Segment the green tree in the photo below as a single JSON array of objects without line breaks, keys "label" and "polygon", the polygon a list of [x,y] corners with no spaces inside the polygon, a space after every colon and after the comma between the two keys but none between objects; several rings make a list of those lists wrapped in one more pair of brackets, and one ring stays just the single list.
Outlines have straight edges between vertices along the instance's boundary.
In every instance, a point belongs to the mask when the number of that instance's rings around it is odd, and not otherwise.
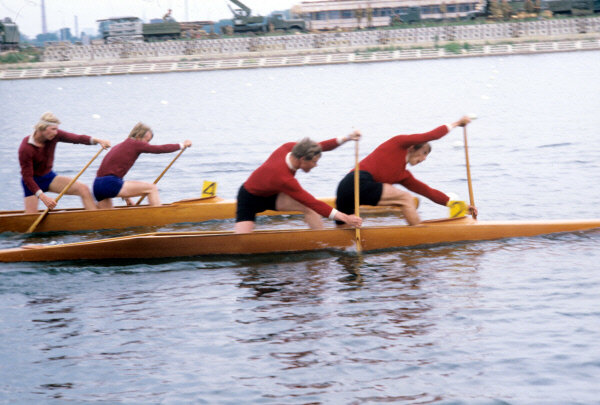
[{"label": "green tree", "polygon": [[525,11],[530,14],[535,12],[535,6],[532,0],[525,0],[524,7]]},{"label": "green tree", "polygon": [[498,20],[502,19],[503,15],[502,10],[497,1],[498,0],[490,0],[489,5],[489,12],[490,18],[497,20]]},{"label": "green tree", "polygon": [[355,10],[355,16],[357,20],[357,28],[360,28],[362,19],[364,16],[364,10],[359,8]]},{"label": "green tree", "polygon": [[513,11],[512,7],[508,1],[509,0],[503,0],[501,6],[502,17],[506,20],[509,20],[512,15],[513,15]]},{"label": "green tree", "polygon": [[369,6],[366,11],[366,15],[368,26],[368,27],[372,27],[373,17],[373,9]]},{"label": "green tree", "polygon": [[447,6],[445,2],[442,2],[440,6],[440,13],[441,11],[443,21],[445,21],[446,20]]}]

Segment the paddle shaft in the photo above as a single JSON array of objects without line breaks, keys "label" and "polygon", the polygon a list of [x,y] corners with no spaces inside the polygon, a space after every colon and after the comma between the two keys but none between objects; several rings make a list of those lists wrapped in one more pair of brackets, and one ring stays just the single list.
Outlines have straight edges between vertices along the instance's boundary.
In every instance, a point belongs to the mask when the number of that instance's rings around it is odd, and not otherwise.
[{"label": "paddle shaft", "polygon": [[[467,124],[463,128],[463,133],[465,153],[466,167],[469,193],[470,205],[474,207],[475,206],[474,202],[474,198],[472,182],[470,168],[469,156],[468,152],[467,129]],[[475,220],[477,215],[474,215]]]},{"label": "paddle shaft", "polygon": [[[184,146],[181,150],[169,164],[163,171],[155,180],[153,184],[157,184],[159,181],[168,170],[180,156],[187,148],[187,146]],[[145,194],[136,202],[135,206],[139,205],[143,201],[146,196],[146,194]]]},{"label": "paddle shaft", "polygon": [[[100,154],[104,149],[102,146],[98,151],[93,157],[79,172],[63,189],[54,201],[58,202],[61,198],[77,180],[83,173]],[[46,208],[45,210],[28,229],[25,233],[30,233],[34,231],[39,224],[46,216],[50,210],[50,208]]]},{"label": "paddle shaft", "polygon": [[[360,209],[359,182],[359,143],[357,139],[355,142],[355,159],[354,182],[354,201],[355,215],[360,217],[359,207]],[[360,228],[355,228],[355,232],[356,248],[359,253],[362,252],[362,245],[360,232]]]}]

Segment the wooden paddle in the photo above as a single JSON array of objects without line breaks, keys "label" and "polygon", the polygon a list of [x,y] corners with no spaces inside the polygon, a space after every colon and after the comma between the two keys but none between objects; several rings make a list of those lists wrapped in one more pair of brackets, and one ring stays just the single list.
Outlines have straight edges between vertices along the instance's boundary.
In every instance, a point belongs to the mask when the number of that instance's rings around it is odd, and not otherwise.
[{"label": "wooden paddle", "polygon": [[[470,201],[470,205],[474,207],[474,199],[472,182],[470,168],[469,157],[468,153],[467,130],[467,124],[463,128],[463,133],[465,153],[466,165],[468,184],[469,195]],[[472,121],[477,118],[474,114],[470,114],[469,117]],[[473,218],[476,219],[476,214],[473,213]]]},{"label": "wooden paddle", "polygon": [[[360,217],[359,207],[360,209],[359,188],[359,143],[358,138],[355,142],[355,159],[354,182],[354,197],[355,215]],[[355,230],[355,234],[356,248],[358,253],[362,253],[362,245],[360,233],[360,228],[356,227]]]},{"label": "wooden paddle", "polygon": [[[63,189],[54,201],[58,202],[60,199],[69,189],[77,180],[83,173],[99,155],[104,149],[102,146],[100,149],[94,156],[79,172]],[[44,219],[50,210],[50,208],[46,208],[44,212],[39,216],[27,230],[26,233],[32,233],[43,219]]]},{"label": "wooden paddle", "polygon": [[[163,171],[155,180],[153,184],[157,184],[159,181],[168,170],[180,156],[187,148],[187,146],[184,146],[181,150],[169,164]],[[136,203],[135,205],[138,206],[144,199],[147,195],[148,194],[143,194],[140,198]]]}]

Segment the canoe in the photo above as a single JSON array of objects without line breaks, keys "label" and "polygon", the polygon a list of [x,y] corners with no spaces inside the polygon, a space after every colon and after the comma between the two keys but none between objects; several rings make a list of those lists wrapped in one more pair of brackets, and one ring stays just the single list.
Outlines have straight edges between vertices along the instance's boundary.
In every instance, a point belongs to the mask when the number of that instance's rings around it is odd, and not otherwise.
[{"label": "canoe", "polygon": [[[236,208],[236,200],[216,197],[183,200],[158,206],[150,206],[146,205],[130,207],[122,206],[111,209],[91,211],[80,209],[67,209],[51,211],[36,228],[35,232],[96,230],[105,229],[121,229],[142,226],[160,226],[179,223],[197,222],[235,218]],[[0,211],[0,232],[14,232],[21,233],[26,232],[32,223],[37,219],[41,212],[34,214],[25,214],[21,211]],[[373,207],[369,209],[365,208],[365,213],[383,211],[387,212],[394,211],[400,213],[399,208],[389,207]],[[286,212],[266,211],[258,215],[271,215],[301,214],[298,212]],[[335,198],[319,198],[331,206],[335,206]]]},{"label": "canoe", "polygon": [[[160,232],[56,245],[30,245],[0,251],[0,262],[127,259],[173,258],[212,255],[245,255],[267,253],[302,252],[332,249],[345,251],[354,249],[355,237],[354,229],[327,228],[322,230],[264,230],[246,234],[235,234],[231,232]],[[369,251],[382,249],[433,245],[458,242],[477,241],[519,237],[526,237],[563,232],[581,231],[600,228],[600,219],[581,220],[527,221],[478,221],[468,217],[428,221],[416,226],[397,225],[393,226],[363,227],[360,233],[363,251]]]}]

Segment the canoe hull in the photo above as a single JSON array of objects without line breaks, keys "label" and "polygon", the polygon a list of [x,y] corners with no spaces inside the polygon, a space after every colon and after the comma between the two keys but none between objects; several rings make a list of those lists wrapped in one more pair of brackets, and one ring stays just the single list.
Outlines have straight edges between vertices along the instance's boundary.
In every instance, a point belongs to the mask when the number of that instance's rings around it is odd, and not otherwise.
[{"label": "canoe hull", "polygon": [[[326,229],[322,230],[281,230],[259,231],[249,234],[234,234],[230,232],[179,232],[153,233],[69,244],[0,250],[0,262],[29,261],[95,260],[116,259],[144,259],[186,257],[210,255],[238,255],[314,251],[327,249],[344,250],[354,250],[354,237],[355,233],[353,229]],[[563,232],[581,231],[600,228],[600,219],[565,221],[507,221],[481,222],[466,217],[458,219],[433,221],[414,226],[365,227],[361,229],[362,246],[364,251],[395,248],[434,245],[447,243],[488,240],[517,237],[525,237]]]},{"label": "canoe hull", "polygon": [[[235,218],[236,212],[236,200],[226,200],[216,197],[211,198],[183,200],[174,203],[155,206],[121,207],[106,210],[88,211],[80,209],[70,209],[50,212],[36,228],[35,232],[96,230],[103,229],[120,229],[132,227],[151,226],[161,226],[179,223],[190,223]],[[21,211],[5,211],[0,213],[0,232],[10,232],[25,233],[41,213],[31,214],[25,214]],[[365,213],[392,212],[400,213],[400,209],[396,207],[372,207],[364,209]],[[265,216],[300,214],[300,212],[286,212],[266,211],[259,214]],[[331,206],[335,206],[335,198],[319,198]]]},{"label": "canoe hull", "polygon": [[[160,226],[177,223],[198,222],[214,219],[223,219],[235,217],[236,201],[217,198],[184,201],[156,206],[119,207],[112,209],[89,211],[78,209],[56,211],[50,212],[37,227],[35,232],[96,230],[101,229],[121,229],[130,227],[149,226]],[[10,212],[0,214],[0,232],[13,232],[24,233],[40,214],[27,214]]]}]

